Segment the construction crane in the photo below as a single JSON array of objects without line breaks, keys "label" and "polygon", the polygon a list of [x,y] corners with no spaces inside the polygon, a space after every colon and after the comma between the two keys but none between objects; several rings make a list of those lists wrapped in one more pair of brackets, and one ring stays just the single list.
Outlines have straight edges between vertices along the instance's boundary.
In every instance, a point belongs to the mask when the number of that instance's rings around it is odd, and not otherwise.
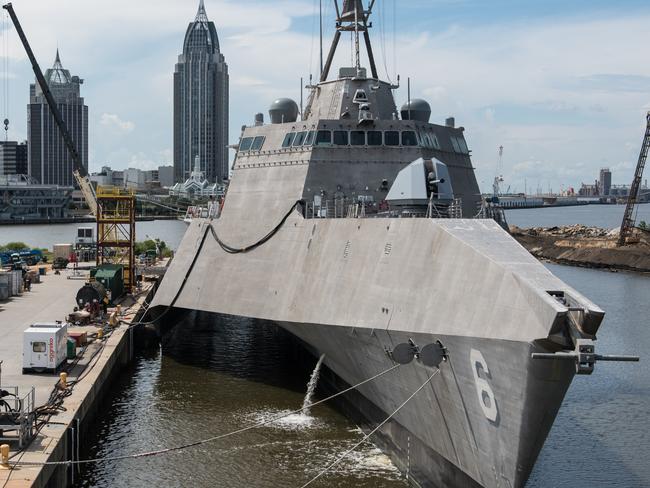
[{"label": "construction crane", "polygon": [[618,247],[624,246],[628,241],[631,236],[635,223],[633,215],[638,198],[645,164],[650,146],[650,111],[646,115],[646,129],[636,169],[633,181],[630,190],[624,216],[620,230],[619,237],[617,244]]},{"label": "construction crane", "polygon": [[97,216],[97,201],[95,192],[90,181],[86,170],[81,163],[81,159],[55,101],[51,91],[37,62],[31,48],[13,8],[11,3],[2,6],[8,13],[29,59],[36,77],[37,81],[40,86],[56,124],[63,138],[72,159],[73,167],[73,174],[76,181],[92,214]]}]

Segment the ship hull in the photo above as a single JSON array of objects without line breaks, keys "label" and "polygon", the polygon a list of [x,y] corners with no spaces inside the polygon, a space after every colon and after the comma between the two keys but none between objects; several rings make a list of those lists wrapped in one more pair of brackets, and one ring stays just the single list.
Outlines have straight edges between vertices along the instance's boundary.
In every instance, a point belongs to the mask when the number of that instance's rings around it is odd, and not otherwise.
[{"label": "ship hull", "polygon": [[[549,431],[573,376],[573,366],[564,362],[531,362],[530,353],[538,348],[528,343],[498,341],[467,337],[365,330],[324,325],[280,323],[282,327],[308,345],[315,355],[325,354],[324,363],[333,375],[322,377],[329,391],[340,391],[347,385],[355,385],[395,365],[385,349],[386,337],[395,345],[411,340],[420,347],[439,341],[454,352],[439,366],[440,372],[386,424],[377,432],[372,440],[391,456],[399,470],[422,487],[522,487],[527,479]],[[427,367],[416,359],[411,364],[403,365],[347,395],[342,405],[351,417],[366,422],[366,428],[372,428],[385,420],[435,372],[435,368]],[[487,418],[479,395],[485,395],[473,372],[477,368],[472,351],[480,351],[480,360],[490,373],[478,376],[487,380],[496,408],[496,419]]]},{"label": "ship hull", "polygon": [[[413,476],[423,486],[447,486],[522,487],[528,477],[576,370],[572,361],[531,360],[532,352],[552,352],[561,348],[550,339],[567,328],[569,310],[567,304],[555,298],[559,292],[581,305],[584,317],[602,318],[600,309],[551,274],[493,221],[406,219],[340,219],[306,220],[294,213],[266,244],[248,253],[228,254],[212,239],[209,221],[192,222],[151,307],[159,312],[168,306],[271,321],[278,324],[309,346],[315,355],[326,354],[325,365],[344,383],[352,386],[395,365],[389,351],[411,340],[420,348],[440,341],[448,352],[448,360],[440,364],[440,373],[379,432],[378,442],[389,446],[398,467]],[[381,422],[425,382],[433,370],[416,360],[360,388],[358,401],[351,400],[359,411],[377,412],[367,416],[371,424]],[[223,235],[232,228],[215,224],[217,233]]]}]

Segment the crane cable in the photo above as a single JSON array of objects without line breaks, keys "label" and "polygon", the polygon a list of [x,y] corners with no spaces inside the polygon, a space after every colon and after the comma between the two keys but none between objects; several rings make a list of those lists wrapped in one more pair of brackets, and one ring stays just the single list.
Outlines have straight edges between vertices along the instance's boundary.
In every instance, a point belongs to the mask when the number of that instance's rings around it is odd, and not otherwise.
[{"label": "crane cable", "polygon": [[[402,365],[398,363],[380,372],[369,378],[332,395],[318,401],[305,405],[298,409],[278,415],[263,421],[258,422],[236,430],[204,439],[172,447],[151,451],[119,456],[87,459],[83,460],[52,461],[40,462],[22,461],[10,462],[12,469],[18,466],[68,466],[80,464],[90,464],[104,462],[118,461],[163,455],[172,452],[183,450],[216,441],[252,430],[269,424],[286,417],[300,413],[315,406],[322,404],[351,391],[382,376],[398,368]],[[400,409],[406,402],[399,407]],[[396,410],[393,415],[398,412]]]},{"label": "crane cable", "polygon": [[424,383],[416,390],[401,404],[383,421],[367,434],[358,442],[342,454],[306,483],[301,486],[301,488],[307,487],[320,478],[338,464],[358,447],[365,442],[393,417],[411,400],[440,372],[440,369],[436,369],[436,371],[430,375]]}]

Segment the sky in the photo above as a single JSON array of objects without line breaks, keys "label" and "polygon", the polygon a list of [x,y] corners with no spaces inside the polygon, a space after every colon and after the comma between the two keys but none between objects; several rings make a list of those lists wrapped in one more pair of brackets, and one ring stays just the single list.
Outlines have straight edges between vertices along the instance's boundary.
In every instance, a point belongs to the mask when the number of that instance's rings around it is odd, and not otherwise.
[{"label": "sky", "polygon": [[[595,181],[602,166],[613,170],[613,184],[628,184],[632,179],[650,106],[650,65],[646,50],[650,43],[650,2],[633,0],[377,0],[373,14],[372,38],[381,78],[395,81],[399,73],[402,87],[394,92],[398,106],[407,101],[406,80],[411,79],[411,98],[424,98],[432,105],[432,123],[442,123],[450,115],[463,127],[482,191],[489,191],[495,175],[503,175],[502,190],[534,192],[572,188]],[[85,80],[81,90],[89,109],[89,170],[97,171],[104,165],[150,169],[172,163],[173,103],[173,71],[188,24],[196,14],[198,0],[64,0],[13,0],[13,5],[43,70],[51,66],[58,46],[64,67]],[[230,143],[237,143],[241,126],[252,123],[255,112],[267,112],[269,104],[280,95],[300,100],[300,78],[316,77],[319,65],[318,0],[205,0],[207,14],[216,26],[230,73]],[[0,119],[9,118],[9,139],[26,140],[26,107],[34,74],[4,10],[2,14]],[[326,51],[333,33],[333,6],[328,0],[323,0]],[[350,65],[350,43],[345,37],[334,65]],[[499,164],[498,146],[504,146],[503,160]]]}]

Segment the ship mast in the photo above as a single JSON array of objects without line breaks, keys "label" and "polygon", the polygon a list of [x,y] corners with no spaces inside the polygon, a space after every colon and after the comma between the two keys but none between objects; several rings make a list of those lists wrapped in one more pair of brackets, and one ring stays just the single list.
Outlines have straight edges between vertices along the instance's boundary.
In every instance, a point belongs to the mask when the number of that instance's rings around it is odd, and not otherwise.
[{"label": "ship mast", "polygon": [[322,71],[320,81],[326,82],[342,32],[353,32],[355,40],[355,62],[357,73],[359,73],[361,68],[360,51],[360,34],[363,33],[365,43],[373,79],[378,79],[377,71],[371,44],[369,33],[369,28],[373,25],[368,22],[375,0],[371,0],[368,10],[364,10],[362,0],[343,0],[343,6],[340,10],[338,0],[334,0],[337,17],[336,26],[336,30],[325,65]]}]

